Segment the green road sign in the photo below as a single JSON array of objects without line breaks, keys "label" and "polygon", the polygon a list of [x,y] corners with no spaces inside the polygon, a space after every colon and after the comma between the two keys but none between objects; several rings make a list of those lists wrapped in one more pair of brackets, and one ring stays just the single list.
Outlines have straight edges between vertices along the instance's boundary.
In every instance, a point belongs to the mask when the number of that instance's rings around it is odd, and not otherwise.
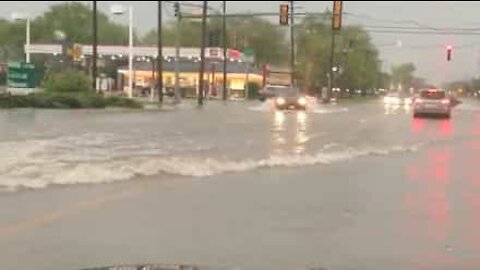
[{"label": "green road sign", "polygon": [[37,86],[38,78],[36,70],[34,65],[29,63],[21,62],[8,62],[8,70],[7,83],[8,87],[15,88],[34,88]]},{"label": "green road sign", "polygon": [[247,62],[254,62],[255,57],[255,53],[253,49],[251,48],[245,48],[243,51],[243,60]]}]

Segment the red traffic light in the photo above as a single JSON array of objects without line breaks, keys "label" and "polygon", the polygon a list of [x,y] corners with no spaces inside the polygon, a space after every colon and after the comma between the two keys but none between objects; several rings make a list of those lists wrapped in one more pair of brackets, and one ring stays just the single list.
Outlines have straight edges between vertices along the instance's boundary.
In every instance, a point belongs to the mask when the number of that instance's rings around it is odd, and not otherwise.
[{"label": "red traffic light", "polygon": [[452,45],[448,45],[446,46],[447,52],[447,61],[450,61],[451,60],[451,56],[452,50],[453,49]]}]

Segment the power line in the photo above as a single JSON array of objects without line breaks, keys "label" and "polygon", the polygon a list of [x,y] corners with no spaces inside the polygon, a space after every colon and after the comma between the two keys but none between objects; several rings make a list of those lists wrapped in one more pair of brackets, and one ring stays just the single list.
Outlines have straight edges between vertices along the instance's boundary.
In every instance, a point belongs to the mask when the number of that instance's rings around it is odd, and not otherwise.
[{"label": "power line", "polygon": [[468,32],[448,31],[426,31],[400,30],[380,30],[372,29],[368,30],[370,28],[366,27],[365,28],[367,29],[369,33],[388,34],[407,34],[428,35],[457,35],[474,36],[478,36],[480,35],[480,31],[476,32]]},{"label": "power line", "polygon": [[[367,28],[382,29],[389,29],[408,30],[430,30],[430,28],[420,27],[397,26],[392,26],[368,25],[362,24],[360,25]],[[436,30],[434,31],[480,31],[480,28],[435,28]]]},{"label": "power line", "polygon": [[350,12],[344,12],[344,15],[349,16],[366,19],[373,21],[381,22],[386,23],[384,22],[395,24],[405,24],[414,25],[431,30],[436,30],[439,28],[432,27],[419,22],[414,20],[391,20],[374,18],[369,15],[363,14],[357,14]]},{"label": "power line", "polygon": [[[203,9],[203,5],[194,3],[192,3],[184,1],[179,1],[179,5],[185,7],[191,7]],[[207,6],[207,10],[218,12],[220,12],[220,11],[213,8],[209,6]],[[178,1],[164,1],[164,2],[172,4],[174,4]]]}]

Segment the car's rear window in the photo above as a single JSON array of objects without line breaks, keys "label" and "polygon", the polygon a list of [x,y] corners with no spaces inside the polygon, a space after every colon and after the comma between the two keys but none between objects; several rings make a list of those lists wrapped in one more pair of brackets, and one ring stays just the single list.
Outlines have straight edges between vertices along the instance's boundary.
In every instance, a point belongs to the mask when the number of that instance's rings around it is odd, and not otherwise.
[{"label": "car's rear window", "polygon": [[433,100],[443,99],[447,96],[446,95],[444,91],[422,91],[420,94],[421,98],[428,99],[435,99]]}]

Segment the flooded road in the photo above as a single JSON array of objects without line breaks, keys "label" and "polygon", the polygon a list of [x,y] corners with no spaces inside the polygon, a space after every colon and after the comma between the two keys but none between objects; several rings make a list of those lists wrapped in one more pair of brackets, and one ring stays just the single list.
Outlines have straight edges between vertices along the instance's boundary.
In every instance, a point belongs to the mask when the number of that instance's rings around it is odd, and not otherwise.
[{"label": "flooded road", "polygon": [[375,101],[322,106],[306,112],[272,112],[266,103],[209,103],[202,110],[187,104],[171,111],[93,111],[23,110],[0,111],[0,260],[6,269],[72,269],[122,263],[185,263],[220,266],[239,269],[304,269],[313,267],[331,269],[474,269],[480,264],[480,169],[480,103],[467,100],[453,111],[452,119],[413,119],[409,108],[392,108]]}]

